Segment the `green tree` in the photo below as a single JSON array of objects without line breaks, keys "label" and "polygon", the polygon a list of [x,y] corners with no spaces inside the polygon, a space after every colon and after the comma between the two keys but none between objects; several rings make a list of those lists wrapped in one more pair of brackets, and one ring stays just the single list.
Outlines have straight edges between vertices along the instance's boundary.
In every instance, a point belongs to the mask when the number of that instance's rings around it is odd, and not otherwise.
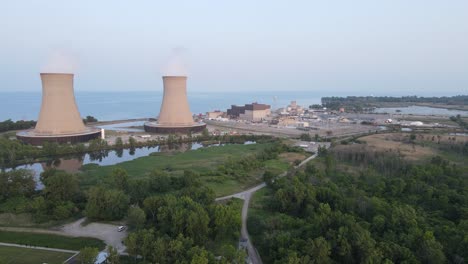
[{"label": "green tree", "polygon": [[129,177],[127,171],[124,169],[120,167],[116,168],[112,171],[112,173],[113,185],[118,189],[124,191],[124,192],[128,190],[129,181]]},{"label": "green tree", "polygon": [[120,264],[120,256],[117,250],[113,246],[109,245],[107,250],[108,254],[107,260],[107,264]]},{"label": "green tree", "polygon": [[191,261],[190,264],[208,264],[209,262],[209,255],[207,251],[205,250],[200,250],[202,251],[198,253],[193,256]]},{"label": "green tree", "polygon": [[122,191],[116,190],[108,190],[101,187],[92,187],[88,192],[88,200],[86,206],[86,214],[89,218],[93,219],[106,220],[115,220],[122,219],[126,215],[128,208],[129,202],[129,198]]},{"label": "green tree", "polygon": [[53,210],[53,215],[56,220],[66,219],[72,216],[73,213],[73,209],[75,209],[75,207],[74,203],[68,201],[57,205]]},{"label": "green tree", "polygon": [[85,124],[93,122],[98,122],[98,119],[94,118],[96,117],[91,116],[87,115],[89,116],[85,116],[87,117],[83,119],[83,121]]},{"label": "green tree", "polygon": [[312,240],[309,239],[308,243],[307,244],[307,249],[303,251],[306,252],[310,252],[309,255],[312,259],[312,263],[322,264],[331,263],[332,263],[332,259],[330,257],[331,252],[331,248],[330,244],[326,241],[326,239],[322,237],[319,237]]},{"label": "green tree", "polygon": [[271,170],[266,170],[263,175],[263,181],[268,185],[274,184],[273,183],[275,179],[275,178],[279,175]]},{"label": "green tree", "polygon": [[238,231],[241,225],[240,214],[233,208],[235,207],[219,204],[214,205],[214,229],[217,239],[228,238],[234,238],[239,236]]},{"label": "green tree", "polygon": [[99,252],[98,248],[88,247],[84,247],[86,248],[81,249],[79,255],[79,260],[81,264],[94,264],[99,253]]},{"label": "green tree", "polygon": [[0,172],[0,201],[10,198],[19,196],[30,197],[34,194],[36,185],[32,172],[24,169],[18,170],[13,170],[9,172]]},{"label": "green tree", "polygon": [[36,197],[30,202],[31,212],[32,212],[34,216],[34,220],[37,222],[41,222],[45,221],[49,218],[48,207],[47,203],[42,195],[38,197]]},{"label": "green tree", "polygon": [[127,218],[128,224],[132,227],[139,229],[143,227],[145,223],[146,219],[146,215],[144,211],[139,207],[135,206],[131,206],[128,211]]},{"label": "green tree", "polygon": [[130,148],[135,148],[135,147],[137,143],[136,139],[132,136],[129,137],[129,142]]},{"label": "green tree", "polygon": [[156,216],[159,208],[163,205],[164,201],[164,200],[162,197],[158,196],[151,196],[147,198],[146,198],[143,203],[144,209],[147,214],[150,215],[153,223],[156,221]]},{"label": "green tree", "polygon": [[115,147],[118,148],[123,148],[123,141],[121,137],[117,137],[115,140]]},{"label": "green tree", "polygon": [[43,191],[48,199],[59,202],[64,201],[72,201],[76,199],[77,195],[79,195],[80,191],[78,183],[78,180],[76,176],[62,171],[57,171],[52,175],[48,176],[44,181],[45,187]]},{"label": "green tree", "polygon": [[306,133],[302,133],[300,136],[300,140],[305,141],[310,141],[308,142],[312,141],[312,139],[310,135],[311,134]]},{"label": "green tree", "polygon": [[131,233],[125,238],[124,243],[127,249],[126,249],[130,257],[133,257],[135,262],[136,263],[138,255],[140,254],[139,248],[140,246],[138,240],[138,235],[135,233]]},{"label": "green tree", "polygon": [[421,260],[425,263],[433,264],[440,263],[445,263],[446,259],[442,249],[443,249],[441,244],[435,240],[435,238],[432,233],[433,232],[425,232],[422,238],[423,239],[419,241],[418,254]]}]

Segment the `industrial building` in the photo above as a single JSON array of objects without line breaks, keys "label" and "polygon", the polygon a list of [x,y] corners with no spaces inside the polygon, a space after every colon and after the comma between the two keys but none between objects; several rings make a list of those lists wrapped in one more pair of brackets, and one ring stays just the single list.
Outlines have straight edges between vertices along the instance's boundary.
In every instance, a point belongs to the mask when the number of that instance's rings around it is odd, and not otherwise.
[{"label": "industrial building", "polygon": [[237,119],[245,120],[247,121],[258,122],[262,121],[271,114],[271,109],[270,105],[264,104],[253,103],[251,104],[246,104],[243,106],[232,105],[230,109],[227,110],[227,114],[230,118]]},{"label": "industrial building", "polygon": [[226,114],[227,113],[219,110],[214,110],[216,111],[207,112],[206,114],[206,118],[210,120],[221,118],[223,118]]},{"label": "industrial building", "polygon": [[206,124],[201,122],[194,122],[189,106],[186,86],[187,80],[187,76],[163,76],[163,99],[158,120],[155,122],[147,122],[144,126],[146,132],[167,134],[170,133],[178,133],[201,132],[206,126]]},{"label": "industrial building", "polygon": [[75,100],[73,82],[74,75],[61,73],[40,73],[42,84],[42,102],[39,117],[35,128],[31,130],[23,131],[17,133],[17,138],[22,141],[34,145],[41,145],[45,142],[70,143],[82,142],[101,137],[101,130],[97,128],[87,127],[85,126],[81,117]]}]

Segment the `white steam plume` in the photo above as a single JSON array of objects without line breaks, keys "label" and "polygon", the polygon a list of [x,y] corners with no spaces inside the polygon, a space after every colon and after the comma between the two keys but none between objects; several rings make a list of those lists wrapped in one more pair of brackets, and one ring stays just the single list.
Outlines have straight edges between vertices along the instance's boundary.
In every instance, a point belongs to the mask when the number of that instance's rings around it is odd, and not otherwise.
[{"label": "white steam plume", "polygon": [[188,67],[185,57],[186,59],[186,50],[183,48],[174,48],[170,57],[168,61],[162,71],[164,76],[187,76],[188,72]]},{"label": "white steam plume", "polygon": [[77,69],[77,61],[74,56],[73,56],[69,53],[62,51],[54,51],[54,52],[50,54],[47,60],[46,64],[44,64],[41,68],[41,72],[44,73],[74,73]]}]

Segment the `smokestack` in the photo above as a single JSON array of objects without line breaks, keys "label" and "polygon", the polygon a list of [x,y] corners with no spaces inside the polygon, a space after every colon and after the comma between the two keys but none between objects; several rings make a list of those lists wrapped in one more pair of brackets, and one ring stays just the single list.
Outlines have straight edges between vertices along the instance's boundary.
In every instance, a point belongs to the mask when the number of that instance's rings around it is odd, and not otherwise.
[{"label": "smokestack", "polygon": [[84,132],[86,128],[82,120],[77,107],[74,95],[73,80],[74,74],[50,73],[41,73],[42,87],[42,102],[39,117],[35,129],[36,134],[50,135],[71,134]]},{"label": "smokestack", "polygon": [[98,129],[85,126],[81,117],[75,100],[73,84],[73,74],[65,73],[41,73],[42,89],[42,100],[40,114],[35,129],[26,131],[17,132],[17,138],[23,142],[35,145],[42,145],[45,141],[63,143],[70,143],[83,142],[100,137],[100,130]]},{"label": "smokestack", "polygon": [[161,106],[159,117],[157,122],[149,122],[145,124],[145,131],[157,133],[179,133],[198,132],[202,130],[206,127],[206,124],[194,122],[189,106],[187,95],[187,90],[186,86],[187,80],[187,76],[163,76],[163,100]]}]

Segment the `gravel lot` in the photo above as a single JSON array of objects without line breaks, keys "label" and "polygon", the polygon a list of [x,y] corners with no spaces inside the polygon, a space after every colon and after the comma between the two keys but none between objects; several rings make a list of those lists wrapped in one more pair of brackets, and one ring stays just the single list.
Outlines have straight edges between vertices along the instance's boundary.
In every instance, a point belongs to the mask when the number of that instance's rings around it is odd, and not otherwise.
[{"label": "gravel lot", "polygon": [[107,245],[111,245],[117,249],[119,253],[123,253],[126,249],[122,241],[126,238],[127,234],[126,230],[118,233],[118,226],[116,225],[100,223],[91,223],[85,226],[80,225],[85,221],[85,217],[81,219],[72,223],[64,225],[60,230],[67,235],[77,237],[81,236],[97,238],[103,240]]}]

